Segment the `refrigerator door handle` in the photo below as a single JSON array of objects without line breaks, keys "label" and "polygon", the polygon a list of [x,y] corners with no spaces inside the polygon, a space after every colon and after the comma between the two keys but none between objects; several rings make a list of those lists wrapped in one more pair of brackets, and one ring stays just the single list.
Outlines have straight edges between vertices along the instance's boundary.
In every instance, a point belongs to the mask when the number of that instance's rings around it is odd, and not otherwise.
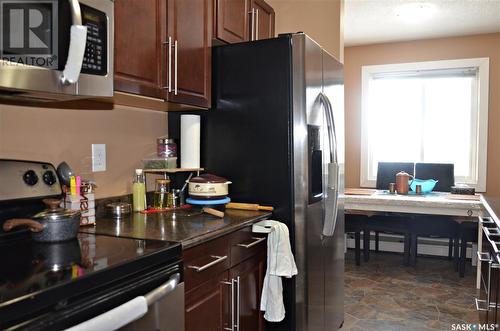
[{"label": "refrigerator door handle", "polygon": [[337,154],[337,144],[335,126],[333,115],[333,111],[331,102],[325,94],[321,92],[319,95],[319,99],[325,110],[327,124],[330,149],[330,162],[328,166],[327,196],[325,203],[325,211],[322,235],[329,237],[333,236],[336,226],[338,210],[338,204],[339,192],[338,188],[339,178],[339,168]]}]

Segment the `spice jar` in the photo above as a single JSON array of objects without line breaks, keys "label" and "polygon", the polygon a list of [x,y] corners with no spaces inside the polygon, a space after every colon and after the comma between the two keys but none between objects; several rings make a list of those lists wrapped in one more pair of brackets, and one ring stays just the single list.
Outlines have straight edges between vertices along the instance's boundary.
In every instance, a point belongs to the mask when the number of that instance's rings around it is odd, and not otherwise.
[{"label": "spice jar", "polygon": [[161,137],[157,139],[157,153],[158,157],[177,157],[177,145],[174,140],[175,139],[170,139],[165,137]]}]

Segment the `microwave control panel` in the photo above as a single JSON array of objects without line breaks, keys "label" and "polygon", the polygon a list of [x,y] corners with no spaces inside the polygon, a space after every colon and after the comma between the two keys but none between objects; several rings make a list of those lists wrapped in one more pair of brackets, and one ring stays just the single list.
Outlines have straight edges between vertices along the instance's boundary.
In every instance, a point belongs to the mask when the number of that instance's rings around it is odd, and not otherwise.
[{"label": "microwave control panel", "polygon": [[107,47],[107,33],[108,29],[107,24],[107,18],[106,14],[95,9],[81,4],[82,17],[83,23],[87,28],[87,39],[81,73],[97,75],[106,75],[108,70],[107,56],[108,52]]}]

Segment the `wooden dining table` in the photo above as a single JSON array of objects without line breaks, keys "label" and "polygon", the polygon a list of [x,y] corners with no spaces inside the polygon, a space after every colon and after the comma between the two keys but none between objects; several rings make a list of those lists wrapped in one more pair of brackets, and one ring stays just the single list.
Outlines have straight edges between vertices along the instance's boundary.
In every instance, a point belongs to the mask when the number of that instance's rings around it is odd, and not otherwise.
[{"label": "wooden dining table", "polygon": [[[393,213],[440,215],[454,216],[457,222],[466,221],[478,221],[478,218],[484,215],[483,199],[480,194],[472,195],[458,195],[445,192],[432,192],[425,194],[418,194],[411,193],[404,195],[393,194],[386,190],[382,190],[359,188],[346,188],[344,193],[339,197],[344,201],[345,214],[364,214],[370,216],[377,214]],[[478,247],[481,247],[482,241],[482,230],[479,226],[478,237]],[[479,289],[480,271],[479,267],[477,273],[478,277],[477,285]]]}]

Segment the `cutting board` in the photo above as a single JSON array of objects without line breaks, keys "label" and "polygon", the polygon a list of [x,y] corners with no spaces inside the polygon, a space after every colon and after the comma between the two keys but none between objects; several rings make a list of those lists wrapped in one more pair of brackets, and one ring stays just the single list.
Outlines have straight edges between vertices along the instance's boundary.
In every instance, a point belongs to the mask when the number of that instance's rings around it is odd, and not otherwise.
[{"label": "cutting board", "polygon": [[345,195],[371,195],[375,193],[377,191],[374,189],[356,188],[346,188],[345,191]]}]

